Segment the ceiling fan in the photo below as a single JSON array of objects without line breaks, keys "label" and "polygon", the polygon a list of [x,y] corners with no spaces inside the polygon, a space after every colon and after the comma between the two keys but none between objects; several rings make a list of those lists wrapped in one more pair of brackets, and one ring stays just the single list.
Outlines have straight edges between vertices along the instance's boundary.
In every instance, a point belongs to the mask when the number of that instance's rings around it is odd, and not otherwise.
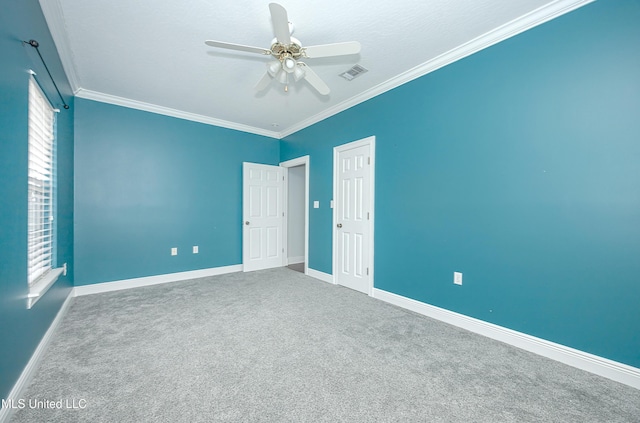
[{"label": "ceiling fan", "polygon": [[297,81],[303,78],[322,95],[328,95],[331,91],[324,81],[305,63],[300,60],[306,58],[312,59],[317,58],[356,54],[360,52],[361,47],[359,42],[347,42],[303,47],[299,40],[291,36],[293,27],[288,20],[287,12],[284,7],[276,3],[270,3],[269,7],[272,19],[275,36],[270,49],[242,45],[210,40],[204,41],[208,46],[271,56],[278,60],[267,63],[267,72],[254,88],[259,91],[266,89],[274,78],[285,86],[284,90],[288,92],[288,85],[291,79]]}]

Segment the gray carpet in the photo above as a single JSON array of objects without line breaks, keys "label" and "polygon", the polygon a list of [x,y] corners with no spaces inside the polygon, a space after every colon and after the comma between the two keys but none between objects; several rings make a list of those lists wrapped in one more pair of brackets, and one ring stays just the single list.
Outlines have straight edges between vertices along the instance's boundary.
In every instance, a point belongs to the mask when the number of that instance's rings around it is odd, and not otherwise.
[{"label": "gray carpet", "polygon": [[14,416],[13,422],[208,422],[217,421],[276,422],[379,422],[403,421],[432,422],[640,422],[640,391],[404,310],[350,290],[322,282],[285,268],[243,274],[239,273],[76,298],[59,327],[24,398],[56,401],[61,399],[85,405],[84,409],[20,409]]},{"label": "gray carpet", "polygon": [[289,264],[287,267],[290,269],[295,271],[304,273],[304,267],[305,263],[298,263],[294,264]]}]

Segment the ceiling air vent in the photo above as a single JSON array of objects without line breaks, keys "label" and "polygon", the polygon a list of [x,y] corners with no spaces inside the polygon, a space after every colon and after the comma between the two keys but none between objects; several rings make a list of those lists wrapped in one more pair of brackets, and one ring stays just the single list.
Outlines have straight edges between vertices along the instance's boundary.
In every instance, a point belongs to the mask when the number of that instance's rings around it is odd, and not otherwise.
[{"label": "ceiling air vent", "polygon": [[352,68],[345,72],[339,75],[340,76],[349,81],[353,80],[354,79],[364,73],[368,71],[367,69],[359,65],[356,65],[352,67]]}]

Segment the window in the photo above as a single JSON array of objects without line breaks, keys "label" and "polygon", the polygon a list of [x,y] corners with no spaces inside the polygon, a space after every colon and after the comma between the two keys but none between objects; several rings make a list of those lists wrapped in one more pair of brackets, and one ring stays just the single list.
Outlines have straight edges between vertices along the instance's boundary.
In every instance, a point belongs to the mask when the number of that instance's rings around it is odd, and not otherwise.
[{"label": "window", "polygon": [[29,84],[28,122],[28,284],[29,288],[28,301],[28,309],[32,306],[57,279],[62,272],[62,269],[55,269],[55,242],[56,234],[54,222],[55,208],[55,184],[56,180],[55,167],[55,112],[32,75]]}]

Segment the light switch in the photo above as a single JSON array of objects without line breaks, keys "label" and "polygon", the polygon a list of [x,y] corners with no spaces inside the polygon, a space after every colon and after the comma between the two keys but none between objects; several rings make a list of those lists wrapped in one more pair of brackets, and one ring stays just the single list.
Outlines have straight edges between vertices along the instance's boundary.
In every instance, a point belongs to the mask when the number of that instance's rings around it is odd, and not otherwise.
[{"label": "light switch", "polygon": [[333,208],[334,206],[334,202],[332,199],[330,202],[330,208]]},{"label": "light switch", "polygon": [[193,246],[192,252],[194,253],[192,254],[198,254],[199,251],[199,247],[197,246]]},{"label": "light switch", "polygon": [[315,208],[319,208],[319,201],[314,201],[313,203],[313,207]]},{"label": "light switch", "polygon": [[176,247],[172,247],[174,248],[171,248],[171,254],[172,256],[176,256],[178,253],[178,249]]},{"label": "light switch", "polygon": [[462,273],[460,272],[454,272],[454,284],[458,285],[462,285]]}]

